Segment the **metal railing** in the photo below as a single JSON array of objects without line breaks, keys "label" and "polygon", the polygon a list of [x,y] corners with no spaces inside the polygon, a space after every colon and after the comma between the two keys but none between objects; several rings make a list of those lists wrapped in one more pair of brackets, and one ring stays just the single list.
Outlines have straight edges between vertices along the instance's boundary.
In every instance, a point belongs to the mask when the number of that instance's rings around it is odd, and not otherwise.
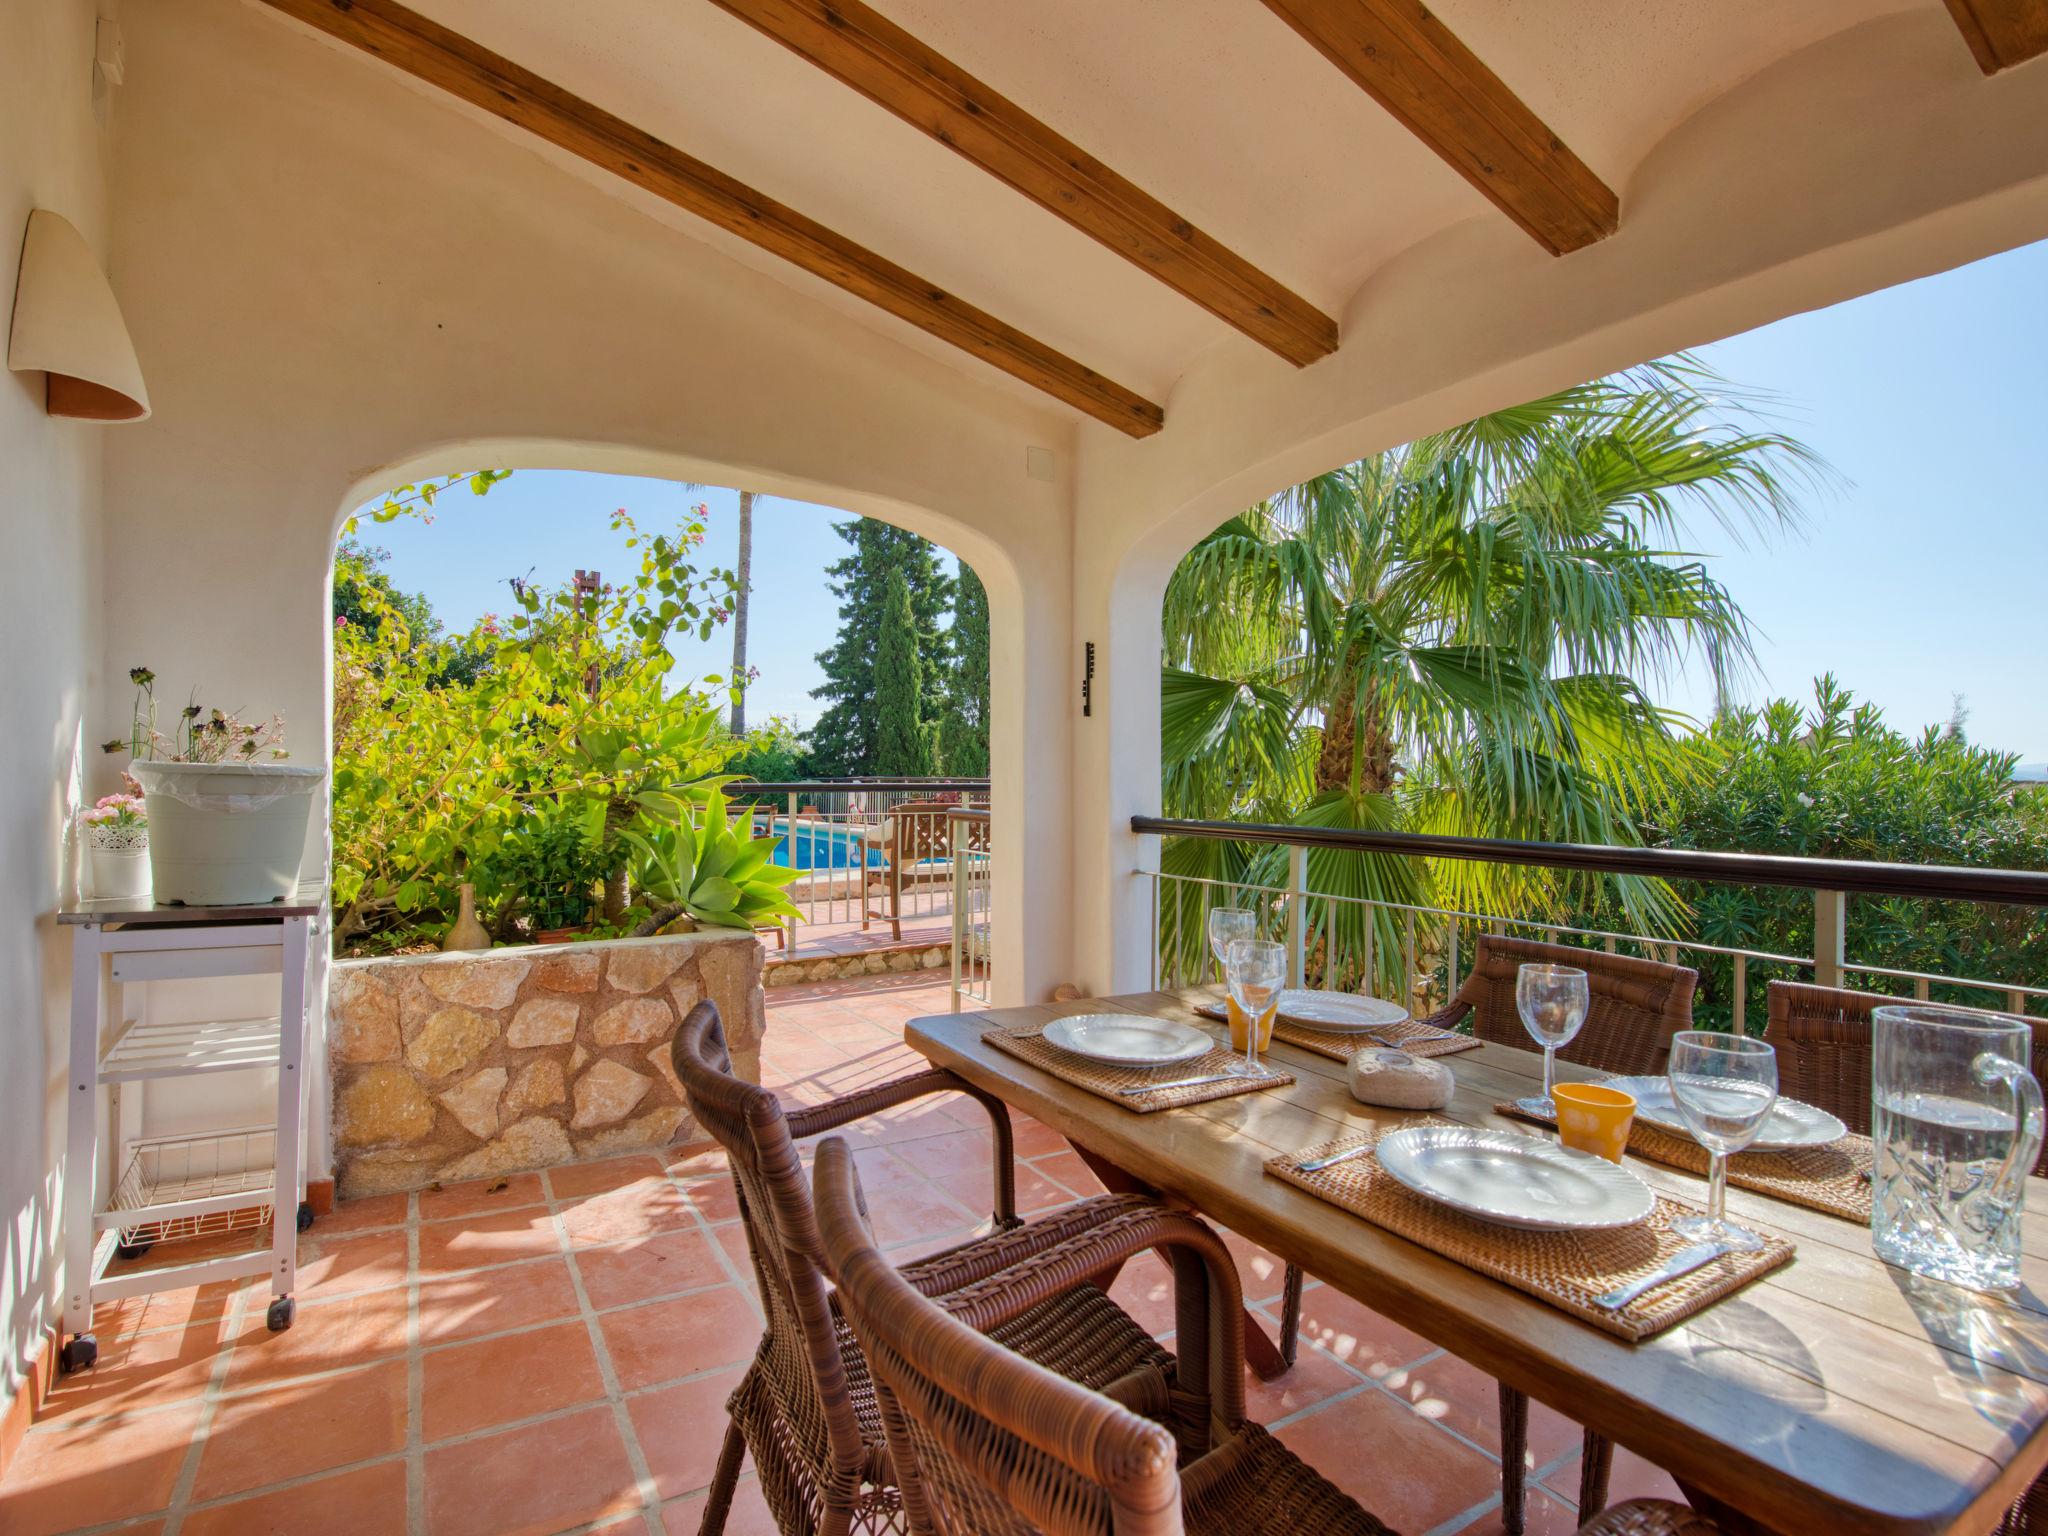
[{"label": "metal railing", "polygon": [[[1902,982],[1924,1001],[1938,988],[1952,1000],[2024,1014],[2031,999],[2048,999],[2048,987],[2013,980],[1943,974],[1859,962],[1845,955],[1848,898],[1853,895],[2048,907],[2048,872],[1911,865],[1760,855],[1557,844],[1140,817],[1131,819],[1133,832],[1285,847],[1288,855],[1285,884],[1236,883],[1154,870],[1139,872],[1152,886],[1152,985],[1181,986],[1211,970],[1202,935],[1191,927],[1211,905],[1249,905],[1261,913],[1263,930],[1288,946],[1290,984],[1349,988],[1361,980],[1397,987],[1405,1004],[1419,1014],[1441,1007],[1462,980],[1461,951],[1470,932],[1523,933],[1554,942],[1636,952],[1672,962],[1680,955],[1723,957],[1731,963],[1730,1024],[1746,1029],[1751,970],[1763,967],[1836,988],[1867,977],[1873,990],[1896,991]],[[1690,882],[1806,888],[1815,900],[1813,952],[1797,954],[1713,944],[1689,937],[1613,931],[1514,915],[1478,912],[1314,891],[1308,884],[1308,854],[1315,849],[1476,861]]]},{"label": "metal railing", "polygon": [[[892,823],[920,828],[938,824],[955,808],[988,804],[989,780],[873,777],[795,781],[737,781],[725,791],[735,809],[750,808],[754,836],[777,835],[783,842],[773,859],[802,872],[785,890],[804,918],[786,923],[782,944],[789,955],[823,948],[833,936],[862,928],[917,925],[918,936],[934,944],[943,942],[951,895],[951,866],[943,856],[911,857],[890,882],[889,867],[897,852],[889,834]],[[903,809],[927,802],[935,808],[927,814]],[[914,854],[919,838],[903,838]]]},{"label": "metal railing", "polygon": [[951,961],[951,1012],[960,1013],[964,999],[987,1006],[992,1002],[990,983],[990,835],[988,811],[967,809],[950,813],[952,860],[951,890],[952,922]]}]

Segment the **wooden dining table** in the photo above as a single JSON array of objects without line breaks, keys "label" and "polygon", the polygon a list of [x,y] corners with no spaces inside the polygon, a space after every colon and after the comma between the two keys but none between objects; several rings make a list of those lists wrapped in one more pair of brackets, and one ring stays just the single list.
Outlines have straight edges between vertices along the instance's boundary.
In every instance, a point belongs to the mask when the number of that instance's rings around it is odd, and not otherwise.
[{"label": "wooden dining table", "polygon": [[[1203,1213],[1391,1319],[1670,1471],[1697,1505],[1738,1530],[1890,1536],[1991,1532],[2048,1459],[2048,1182],[2031,1179],[2022,1288],[1994,1297],[1919,1278],[1876,1260],[1867,1228],[1731,1186],[1730,1218],[1795,1243],[1793,1261],[1644,1343],[1626,1343],[1552,1306],[1374,1225],[1264,1171],[1265,1160],[1360,1131],[1397,1125],[1414,1114],[1355,1102],[1343,1063],[1278,1042],[1267,1059],[1295,1075],[1293,1084],[1143,1115],[1055,1078],[984,1041],[988,1029],[1041,1024],[1064,1014],[1119,1010],[1176,1019],[1221,1037],[1223,1031],[1190,1008],[1214,993],[1190,990],[919,1018],[905,1026],[910,1046],[1063,1135],[1098,1166]],[[1441,1059],[1456,1079],[1446,1116],[1461,1123],[1541,1133],[1493,1113],[1494,1103],[1540,1091],[1541,1054],[1490,1043]],[[1631,1156],[1628,1164],[1660,1193],[1703,1205],[1704,1179]],[[1560,1062],[1560,1081],[1601,1076]]]}]

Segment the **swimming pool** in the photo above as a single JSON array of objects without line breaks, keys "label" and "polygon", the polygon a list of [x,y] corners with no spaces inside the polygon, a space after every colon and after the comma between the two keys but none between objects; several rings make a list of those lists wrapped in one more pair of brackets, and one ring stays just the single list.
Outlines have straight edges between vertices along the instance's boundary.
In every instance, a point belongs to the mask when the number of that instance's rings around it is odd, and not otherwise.
[{"label": "swimming pool", "polygon": [[[861,864],[862,838],[846,829],[800,819],[795,827],[793,857],[789,821],[779,817],[770,827],[779,840],[770,860],[777,865],[802,870],[854,868]],[[880,867],[883,861],[881,853],[870,839],[865,846],[865,865],[871,868]]]}]

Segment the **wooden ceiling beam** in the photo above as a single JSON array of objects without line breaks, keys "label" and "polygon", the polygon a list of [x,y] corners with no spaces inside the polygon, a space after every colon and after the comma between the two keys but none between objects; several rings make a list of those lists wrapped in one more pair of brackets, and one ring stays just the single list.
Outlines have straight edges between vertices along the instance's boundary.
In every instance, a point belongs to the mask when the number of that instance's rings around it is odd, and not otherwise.
[{"label": "wooden ceiling beam", "polygon": [[1947,7],[1982,70],[1988,76],[2048,52],[2048,0],[1946,0]]},{"label": "wooden ceiling beam", "polygon": [[1483,63],[1418,0],[1264,0],[1265,4],[1555,256],[1565,254],[1611,235],[1618,226],[1618,197]]},{"label": "wooden ceiling beam", "polygon": [[391,0],[264,0],[265,4],[423,80],[766,250],[1135,438],[1150,435],[1164,425],[1162,408],[926,280],[480,45]]},{"label": "wooden ceiling beam", "polygon": [[1338,348],[1338,323],[1021,107],[859,0],[712,0],[718,5],[956,152],[1245,334],[1298,366],[1314,362]]}]

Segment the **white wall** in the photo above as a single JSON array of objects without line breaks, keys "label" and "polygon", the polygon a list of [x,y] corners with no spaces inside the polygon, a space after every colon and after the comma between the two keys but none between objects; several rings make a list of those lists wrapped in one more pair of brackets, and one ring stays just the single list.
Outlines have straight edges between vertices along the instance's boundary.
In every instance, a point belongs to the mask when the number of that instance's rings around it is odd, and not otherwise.
[{"label": "white wall", "polygon": [[900,522],[945,543],[982,573],[991,597],[998,903],[995,968],[1006,997],[1040,995],[1071,970],[1065,909],[1069,714],[1070,478],[1028,479],[1024,448],[1045,445],[1070,467],[1073,427],[1060,413],[942,365],[689,239],[441,98],[240,0],[160,0],[126,17],[129,67],[113,193],[118,291],[146,365],[155,414],[109,447],[106,667],[151,664],[167,697],[202,696],[260,713],[282,709],[302,759],[324,748],[329,628],[324,618],[333,536],[342,509],[368,492],[431,469],[552,464],[662,474],[804,497]]},{"label": "white wall", "polygon": [[[54,928],[53,910],[71,883],[65,829],[91,745],[116,731],[90,706],[98,648],[101,444],[113,428],[51,419],[44,412],[44,375],[0,373],[0,656],[5,656],[5,729],[0,729],[0,1348],[0,1423],[39,1341],[56,1289],[55,1211],[63,1129],[69,943]],[[0,299],[11,308],[23,232],[31,209],[44,206],[65,215],[103,253],[107,228],[100,136],[91,109],[94,7],[90,0],[0,0]]]}]

